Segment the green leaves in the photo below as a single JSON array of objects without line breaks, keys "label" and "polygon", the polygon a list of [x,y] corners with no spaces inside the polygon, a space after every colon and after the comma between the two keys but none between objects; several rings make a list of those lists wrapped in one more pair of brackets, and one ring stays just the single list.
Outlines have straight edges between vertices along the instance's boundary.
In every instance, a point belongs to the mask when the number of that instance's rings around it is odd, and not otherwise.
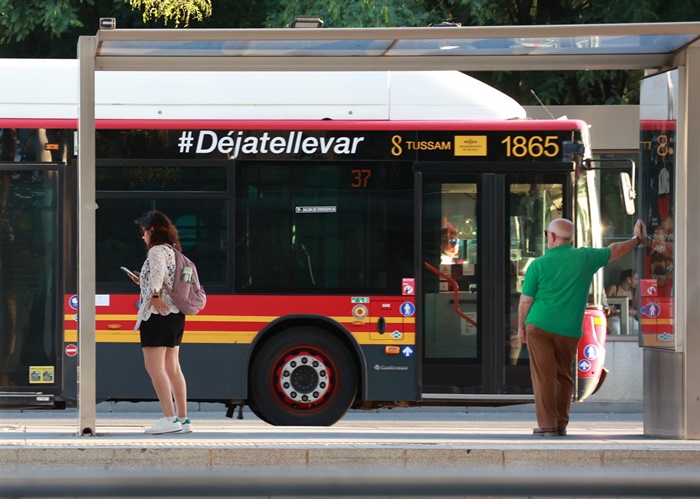
[{"label": "green leaves", "polygon": [[353,27],[373,27],[426,26],[429,13],[426,9],[424,2],[417,0],[389,0],[385,1],[363,0],[292,0],[284,2],[267,1],[268,16],[265,22],[265,26],[271,28],[281,28],[289,25],[296,15],[319,15],[324,22],[324,27],[344,28]]},{"label": "green leaves", "polygon": [[64,33],[71,26],[83,26],[78,19],[78,10],[81,4],[93,4],[93,0],[0,0],[0,43],[5,43],[23,40],[36,30],[41,30],[47,33],[52,37],[57,37]]},{"label": "green leaves", "polygon": [[143,12],[143,19],[144,23],[153,20],[162,19],[166,27],[171,20],[176,28],[181,25],[185,27],[189,26],[191,20],[202,21],[204,18],[212,15],[212,9],[211,0],[128,0],[133,9],[141,9]]}]

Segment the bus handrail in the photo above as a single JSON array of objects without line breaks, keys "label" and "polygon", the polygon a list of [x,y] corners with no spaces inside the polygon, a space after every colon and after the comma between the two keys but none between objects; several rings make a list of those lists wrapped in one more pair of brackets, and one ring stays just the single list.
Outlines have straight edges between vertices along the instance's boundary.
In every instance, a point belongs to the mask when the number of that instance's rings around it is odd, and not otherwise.
[{"label": "bus handrail", "polygon": [[455,313],[475,327],[478,327],[477,323],[469,317],[459,309],[459,286],[457,282],[450,276],[442,272],[427,262],[424,262],[425,267],[432,272],[441,277],[447,280],[453,286],[454,298],[454,305]]}]

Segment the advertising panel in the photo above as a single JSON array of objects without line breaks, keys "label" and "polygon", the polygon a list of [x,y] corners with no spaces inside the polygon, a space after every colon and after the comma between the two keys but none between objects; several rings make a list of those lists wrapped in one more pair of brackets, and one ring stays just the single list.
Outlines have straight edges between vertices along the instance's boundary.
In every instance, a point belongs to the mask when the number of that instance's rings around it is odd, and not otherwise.
[{"label": "advertising panel", "polygon": [[647,226],[648,235],[643,254],[638,294],[640,318],[640,346],[675,350],[678,344],[674,317],[674,298],[675,250],[674,197],[677,105],[678,99],[678,73],[674,70],[645,79],[641,86],[640,129],[641,215]]}]

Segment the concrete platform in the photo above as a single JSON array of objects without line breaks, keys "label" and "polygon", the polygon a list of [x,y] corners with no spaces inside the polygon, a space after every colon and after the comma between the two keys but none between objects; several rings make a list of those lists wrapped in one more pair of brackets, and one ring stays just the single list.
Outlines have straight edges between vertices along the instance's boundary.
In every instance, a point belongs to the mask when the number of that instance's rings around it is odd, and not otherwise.
[{"label": "concrete platform", "polygon": [[146,435],[143,430],[159,417],[152,413],[97,413],[97,437],[77,437],[78,421],[76,412],[45,413],[41,412],[0,412],[0,468],[6,472],[36,466],[93,468],[102,470],[153,467],[170,469],[185,467],[191,470],[246,469],[265,467],[340,468],[344,469],[382,467],[393,469],[488,467],[502,470],[549,466],[584,466],[589,469],[691,468],[700,468],[700,441],[683,441],[644,437],[641,414],[573,414],[568,437],[540,437],[532,435],[534,416],[528,413],[496,412],[465,412],[461,411],[404,411],[353,412],[330,428],[271,427],[246,412],[244,420],[228,419],[214,412],[191,413],[194,430],[191,434]]}]

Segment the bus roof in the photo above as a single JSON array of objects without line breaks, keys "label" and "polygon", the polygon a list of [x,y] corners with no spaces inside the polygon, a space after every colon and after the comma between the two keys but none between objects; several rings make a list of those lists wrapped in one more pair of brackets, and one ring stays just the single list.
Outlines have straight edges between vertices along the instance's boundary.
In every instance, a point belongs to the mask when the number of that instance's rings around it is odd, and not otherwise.
[{"label": "bus roof", "polygon": [[[101,120],[348,120],[410,120],[414,121],[469,120],[507,120],[527,117],[524,108],[505,94],[459,71],[394,71],[336,72],[96,72],[96,119]],[[0,59],[0,118],[75,120],[78,115],[78,60],[40,59]]]}]

